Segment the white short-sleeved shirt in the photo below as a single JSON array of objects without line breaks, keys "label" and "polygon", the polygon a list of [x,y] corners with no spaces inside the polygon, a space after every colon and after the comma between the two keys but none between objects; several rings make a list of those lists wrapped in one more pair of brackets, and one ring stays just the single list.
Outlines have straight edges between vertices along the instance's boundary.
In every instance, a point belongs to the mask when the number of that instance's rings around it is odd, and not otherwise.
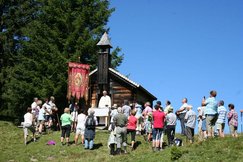
[{"label": "white short-sleeved shirt", "polygon": [[[51,111],[51,105],[49,103],[45,103],[44,102],[43,107],[45,107],[47,111],[51,113],[52,109]],[[46,115],[51,115],[47,113]]]},{"label": "white short-sleeved shirt", "polygon": [[27,112],[24,116],[24,123],[27,124],[32,124],[33,120],[33,114],[32,114],[28,112],[28,114]]},{"label": "white short-sleeved shirt", "polygon": [[[188,104],[187,103],[183,103],[183,105],[180,108],[179,110],[183,110],[183,111],[180,112],[181,115],[182,113],[186,113],[187,111],[186,107],[188,107]],[[184,110],[183,109],[184,109]]]},{"label": "white short-sleeved shirt", "polygon": [[79,114],[77,118],[77,128],[85,128],[86,116],[85,114]]}]

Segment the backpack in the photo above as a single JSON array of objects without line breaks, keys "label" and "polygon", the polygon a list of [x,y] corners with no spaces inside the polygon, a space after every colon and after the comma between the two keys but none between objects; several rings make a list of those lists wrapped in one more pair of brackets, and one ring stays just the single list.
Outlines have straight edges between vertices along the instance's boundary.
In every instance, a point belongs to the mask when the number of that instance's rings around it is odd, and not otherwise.
[{"label": "backpack", "polygon": [[85,126],[87,127],[85,128],[95,128],[96,122],[94,118],[94,116],[88,116],[86,120]]},{"label": "backpack", "polygon": [[183,146],[182,139],[176,138],[175,137],[174,142],[175,146],[180,147],[178,146]]}]

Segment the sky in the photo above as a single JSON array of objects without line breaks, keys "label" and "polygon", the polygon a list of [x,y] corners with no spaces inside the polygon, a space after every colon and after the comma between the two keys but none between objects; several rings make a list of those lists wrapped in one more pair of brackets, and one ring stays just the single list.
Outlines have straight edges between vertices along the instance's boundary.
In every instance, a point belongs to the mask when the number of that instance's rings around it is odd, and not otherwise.
[{"label": "sky", "polygon": [[[180,107],[182,98],[187,97],[189,104],[193,105],[194,112],[200,106],[203,96],[209,97],[209,91],[214,90],[218,91],[217,100],[224,100],[226,109],[229,102],[234,104],[239,116],[239,133],[241,130],[241,121],[240,110],[243,109],[243,9],[243,1],[241,0],[175,0],[113,0],[110,6],[116,8],[109,20],[106,28],[110,28],[109,35],[113,47],[119,46],[122,50],[121,54],[124,54],[124,59],[120,67],[118,67],[119,72],[125,75],[129,75],[129,78],[141,85],[159,99],[165,107],[165,100],[170,100],[175,111]],[[176,129],[180,131],[179,124]],[[226,132],[229,132],[228,127],[226,127]]]}]

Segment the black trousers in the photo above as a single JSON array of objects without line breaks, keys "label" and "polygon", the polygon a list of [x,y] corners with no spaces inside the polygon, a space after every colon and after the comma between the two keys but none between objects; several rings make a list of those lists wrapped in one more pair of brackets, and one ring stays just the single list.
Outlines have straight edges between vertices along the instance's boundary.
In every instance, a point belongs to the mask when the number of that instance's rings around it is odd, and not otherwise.
[{"label": "black trousers", "polygon": [[168,141],[168,145],[172,145],[174,143],[173,140],[174,142],[175,130],[175,125],[167,125],[166,133],[167,135]]}]

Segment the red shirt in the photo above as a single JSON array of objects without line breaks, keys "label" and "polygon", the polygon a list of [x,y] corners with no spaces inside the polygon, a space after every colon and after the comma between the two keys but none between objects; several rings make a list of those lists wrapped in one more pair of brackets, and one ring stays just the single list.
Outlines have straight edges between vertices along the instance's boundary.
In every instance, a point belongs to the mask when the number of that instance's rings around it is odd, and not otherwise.
[{"label": "red shirt", "polygon": [[127,129],[132,130],[136,130],[137,118],[136,117],[131,115],[132,116],[129,116],[128,122]]},{"label": "red shirt", "polygon": [[165,117],[165,113],[158,110],[157,110],[155,111],[154,111],[152,115],[153,115],[153,124],[154,128],[163,128],[164,126]]}]

